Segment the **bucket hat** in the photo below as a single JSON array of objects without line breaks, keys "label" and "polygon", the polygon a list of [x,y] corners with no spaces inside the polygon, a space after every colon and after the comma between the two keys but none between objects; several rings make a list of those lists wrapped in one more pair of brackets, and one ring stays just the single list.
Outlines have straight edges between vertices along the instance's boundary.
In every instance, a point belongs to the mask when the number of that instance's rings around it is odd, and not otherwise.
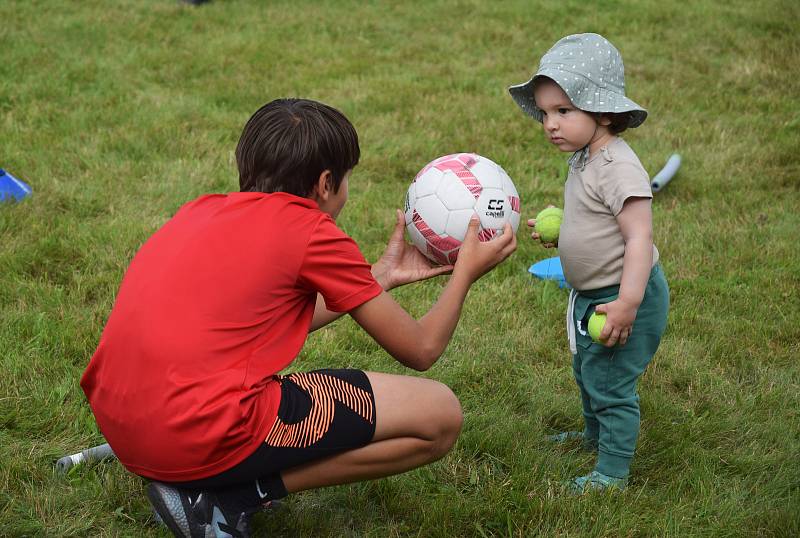
[{"label": "bucket hat", "polygon": [[510,95],[520,107],[539,122],[543,121],[543,113],[535,104],[533,93],[534,82],[539,77],[547,77],[556,82],[564,91],[576,107],[586,112],[613,113],[631,112],[627,128],[639,127],[647,117],[647,111],[636,103],[625,96],[624,73],[623,61],[619,52],[607,39],[593,32],[566,36],[554,44],[541,59],[538,70],[527,82],[509,87]]}]

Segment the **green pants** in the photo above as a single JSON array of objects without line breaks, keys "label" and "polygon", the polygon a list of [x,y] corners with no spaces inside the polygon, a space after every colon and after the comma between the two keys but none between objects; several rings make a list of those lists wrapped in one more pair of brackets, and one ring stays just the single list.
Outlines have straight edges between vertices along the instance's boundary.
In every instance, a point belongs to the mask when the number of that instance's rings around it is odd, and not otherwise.
[{"label": "green pants", "polygon": [[625,345],[608,348],[592,341],[586,330],[588,320],[596,305],[610,302],[618,298],[619,286],[612,286],[595,290],[577,292],[574,302],[572,322],[576,324],[575,341],[577,352],[573,356],[573,368],[576,381],[580,389],[585,425],[585,441],[598,446],[597,471],[609,476],[623,478],[628,476],[640,428],[639,397],[637,393],[637,382],[657,350],[666,325],[669,302],[669,289],[660,263],[652,268],[643,299],[633,325],[632,332]]}]

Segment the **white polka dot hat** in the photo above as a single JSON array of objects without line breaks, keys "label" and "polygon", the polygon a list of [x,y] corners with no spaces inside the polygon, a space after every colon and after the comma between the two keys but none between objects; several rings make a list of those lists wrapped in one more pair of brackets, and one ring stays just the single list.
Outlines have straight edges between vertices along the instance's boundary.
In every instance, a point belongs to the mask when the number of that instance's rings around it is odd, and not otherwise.
[{"label": "white polka dot hat", "polygon": [[619,51],[606,39],[598,34],[584,33],[571,35],[560,39],[541,59],[538,70],[527,82],[509,87],[510,94],[520,107],[539,122],[543,121],[542,111],[534,104],[533,87],[535,79],[542,76],[554,80],[564,91],[576,107],[587,112],[623,113],[631,112],[628,127],[633,128],[642,124],[647,116],[647,111],[625,95],[623,62]]}]

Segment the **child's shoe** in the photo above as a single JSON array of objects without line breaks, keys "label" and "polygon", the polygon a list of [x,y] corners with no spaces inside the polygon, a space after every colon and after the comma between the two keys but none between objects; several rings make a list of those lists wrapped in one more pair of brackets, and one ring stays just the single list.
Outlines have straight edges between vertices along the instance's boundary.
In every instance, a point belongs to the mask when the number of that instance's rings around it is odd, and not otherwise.
[{"label": "child's shoe", "polygon": [[593,471],[589,474],[584,476],[574,478],[568,485],[569,489],[576,493],[583,493],[590,490],[599,491],[609,491],[613,490],[620,491],[624,490],[627,484],[627,478],[621,478],[611,477],[597,471]]},{"label": "child's shoe", "polygon": [[151,482],[147,489],[147,495],[157,514],[165,525],[166,524],[175,536],[183,538],[246,538],[250,537],[249,524],[251,515],[258,510],[232,510],[222,506],[216,496],[208,492],[198,493],[192,496],[189,492],[158,482]]},{"label": "child's shoe", "polygon": [[584,439],[584,431],[565,431],[559,433],[547,436],[547,440],[554,443],[558,444],[562,444],[570,442],[570,441],[579,439],[582,440]]},{"label": "child's shoe", "polygon": [[596,452],[598,447],[597,439],[587,439],[583,431],[565,431],[557,434],[547,436],[547,440],[555,444],[561,445],[569,443],[575,440],[582,440],[582,449],[589,452]]}]

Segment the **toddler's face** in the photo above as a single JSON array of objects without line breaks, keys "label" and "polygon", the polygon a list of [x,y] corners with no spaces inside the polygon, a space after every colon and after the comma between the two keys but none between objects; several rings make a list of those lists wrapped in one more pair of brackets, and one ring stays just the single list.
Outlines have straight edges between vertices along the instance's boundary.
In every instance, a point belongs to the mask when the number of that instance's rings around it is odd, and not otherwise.
[{"label": "toddler's face", "polygon": [[535,104],[543,111],[543,128],[550,142],[563,152],[573,152],[581,149],[597,139],[598,130],[602,128],[597,122],[594,116],[575,107],[569,98],[560,86],[550,79],[543,78],[537,82],[534,91]]}]

